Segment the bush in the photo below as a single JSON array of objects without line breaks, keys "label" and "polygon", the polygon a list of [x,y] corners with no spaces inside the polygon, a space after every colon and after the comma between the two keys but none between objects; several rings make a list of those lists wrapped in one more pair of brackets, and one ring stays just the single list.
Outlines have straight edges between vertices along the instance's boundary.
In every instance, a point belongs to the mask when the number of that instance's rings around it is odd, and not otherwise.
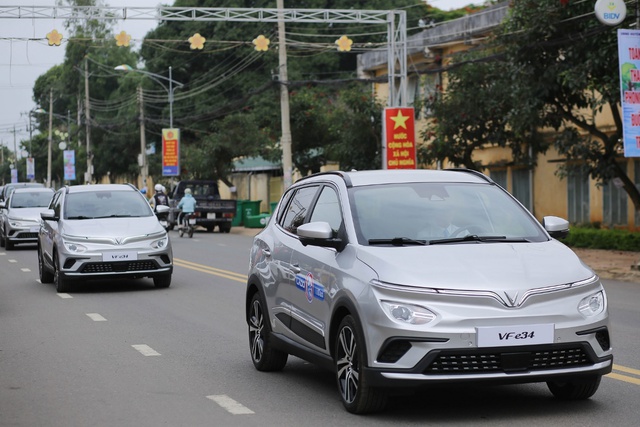
[{"label": "bush", "polygon": [[582,227],[571,227],[569,235],[564,239],[560,240],[568,246],[578,248],[601,249],[628,251],[636,251],[640,252],[640,233],[624,230]]}]

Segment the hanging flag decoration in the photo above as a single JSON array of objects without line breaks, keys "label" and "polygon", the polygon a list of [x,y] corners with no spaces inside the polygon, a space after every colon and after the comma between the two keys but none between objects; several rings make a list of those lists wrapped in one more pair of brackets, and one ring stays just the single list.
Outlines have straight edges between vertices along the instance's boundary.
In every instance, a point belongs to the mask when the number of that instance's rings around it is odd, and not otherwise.
[{"label": "hanging flag decoration", "polygon": [[47,33],[46,37],[48,40],[48,45],[51,46],[60,46],[63,36],[55,29],[48,33]]},{"label": "hanging flag decoration", "polygon": [[117,35],[115,37],[116,43],[118,47],[126,46],[124,47],[129,46],[132,37],[124,31],[122,31]]},{"label": "hanging flag decoration", "polygon": [[353,43],[353,41],[346,36],[344,35],[339,38],[339,39],[335,41],[335,43],[338,47],[337,46],[338,51],[343,52],[347,52],[351,50],[351,47]]},{"label": "hanging flag decoration", "polygon": [[264,35],[259,35],[258,37],[253,40],[254,48],[257,51],[267,51],[271,40],[267,39]]},{"label": "hanging flag decoration", "polygon": [[201,50],[204,48],[204,44],[206,40],[204,37],[202,37],[198,32],[188,39],[188,40],[190,44],[190,48],[193,50],[197,50],[195,49]]}]

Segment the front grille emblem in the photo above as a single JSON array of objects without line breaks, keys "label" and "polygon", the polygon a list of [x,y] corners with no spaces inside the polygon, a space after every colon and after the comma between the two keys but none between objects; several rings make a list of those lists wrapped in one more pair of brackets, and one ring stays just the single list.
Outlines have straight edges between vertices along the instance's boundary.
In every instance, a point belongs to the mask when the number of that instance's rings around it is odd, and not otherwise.
[{"label": "front grille emblem", "polygon": [[508,305],[512,307],[515,307],[518,296],[518,292],[517,292],[512,296],[507,292],[505,291],[504,293],[507,298],[509,304]]}]

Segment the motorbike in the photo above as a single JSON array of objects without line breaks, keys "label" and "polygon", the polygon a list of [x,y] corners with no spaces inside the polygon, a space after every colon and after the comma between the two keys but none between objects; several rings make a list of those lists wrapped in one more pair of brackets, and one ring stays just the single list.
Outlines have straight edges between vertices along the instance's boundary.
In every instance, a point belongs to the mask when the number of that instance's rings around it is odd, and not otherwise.
[{"label": "motorbike", "polygon": [[192,213],[185,213],[181,215],[178,227],[179,237],[183,237],[184,233],[187,232],[189,238],[192,238],[196,223],[196,220]]},{"label": "motorbike", "polygon": [[170,209],[168,206],[160,205],[156,207],[155,214],[158,220],[163,228],[168,231],[171,229],[168,219],[168,217]]}]

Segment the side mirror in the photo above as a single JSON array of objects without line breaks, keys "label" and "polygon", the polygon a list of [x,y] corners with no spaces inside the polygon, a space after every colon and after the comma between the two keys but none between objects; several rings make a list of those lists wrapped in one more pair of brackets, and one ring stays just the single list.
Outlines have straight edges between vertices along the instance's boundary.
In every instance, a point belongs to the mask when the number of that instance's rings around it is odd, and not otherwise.
[{"label": "side mirror", "polygon": [[569,233],[569,222],[562,218],[554,216],[545,216],[543,219],[542,224],[545,229],[553,238],[560,239],[567,237]]},{"label": "side mirror", "polygon": [[4,201],[0,201],[0,209],[5,209],[6,207],[6,203]]},{"label": "side mirror", "polygon": [[334,237],[334,232],[330,225],[327,222],[319,221],[303,224],[297,228],[297,234],[300,238],[301,242],[304,246],[308,245],[333,248],[341,252],[345,247],[345,243],[342,239]]},{"label": "side mirror", "polygon": [[47,209],[47,210],[41,212],[40,215],[42,219],[46,221],[48,220],[52,220],[57,221],[58,219],[55,214],[55,211],[51,209]]}]

